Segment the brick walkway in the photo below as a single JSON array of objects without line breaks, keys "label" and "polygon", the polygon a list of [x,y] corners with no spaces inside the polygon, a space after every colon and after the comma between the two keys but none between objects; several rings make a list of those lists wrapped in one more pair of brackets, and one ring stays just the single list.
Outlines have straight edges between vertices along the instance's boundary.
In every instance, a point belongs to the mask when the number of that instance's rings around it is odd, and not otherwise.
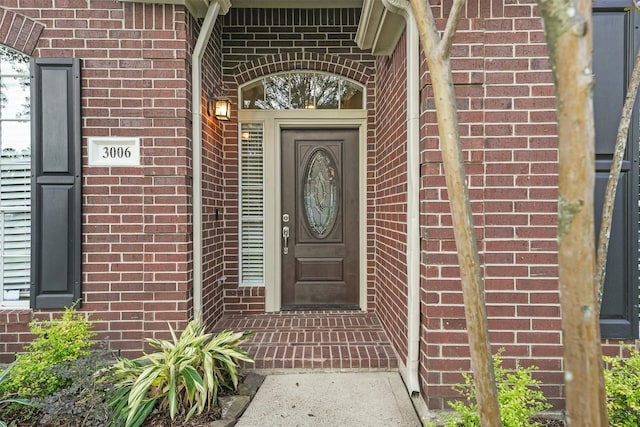
[{"label": "brick walkway", "polygon": [[271,314],[245,315],[233,315],[223,316],[214,327],[215,332],[228,328],[237,331],[254,331],[256,336],[242,345],[256,363],[246,367],[261,369],[397,369],[397,360],[385,332],[375,314],[355,311],[296,311]]}]

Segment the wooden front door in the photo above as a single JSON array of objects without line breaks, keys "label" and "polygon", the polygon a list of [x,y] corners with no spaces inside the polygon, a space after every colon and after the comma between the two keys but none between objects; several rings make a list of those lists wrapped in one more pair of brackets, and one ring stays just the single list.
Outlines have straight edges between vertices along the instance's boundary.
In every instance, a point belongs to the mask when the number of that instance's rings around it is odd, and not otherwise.
[{"label": "wooden front door", "polygon": [[282,214],[281,221],[282,309],[358,308],[359,298],[359,232],[358,217],[359,213],[358,176],[358,129],[288,129],[282,131],[282,168],[281,185]]}]

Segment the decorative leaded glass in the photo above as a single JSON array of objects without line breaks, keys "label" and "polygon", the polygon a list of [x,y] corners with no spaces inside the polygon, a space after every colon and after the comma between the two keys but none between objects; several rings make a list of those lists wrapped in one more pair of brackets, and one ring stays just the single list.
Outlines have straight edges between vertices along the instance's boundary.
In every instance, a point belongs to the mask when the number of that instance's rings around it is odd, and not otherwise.
[{"label": "decorative leaded glass", "polygon": [[312,233],[316,238],[321,239],[325,238],[332,230],[337,218],[339,198],[338,193],[339,178],[337,175],[336,164],[330,152],[323,148],[318,148],[310,157],[307,163],[304,176],[304,181],[303,194],[305,217],[308,225]]}]

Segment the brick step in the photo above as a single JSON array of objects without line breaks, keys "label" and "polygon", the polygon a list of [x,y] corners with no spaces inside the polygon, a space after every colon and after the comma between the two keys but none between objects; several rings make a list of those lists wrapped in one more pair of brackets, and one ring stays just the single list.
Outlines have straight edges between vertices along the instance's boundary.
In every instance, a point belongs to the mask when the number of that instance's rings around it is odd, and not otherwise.
[{"label": "brick step", "polygon": [[215,326],[214,330],[230,329],[237,331],[255,332],[254,336],[243,345],[255,363],[246,365],[245,368],[269,369],[397,369],[397,359],[385,332],[374,314],[368,313],[342,312],[296,312],[242,316],[225,316]]},{"label": "brick step", "polygon": [[397,361],[390,345],[319,345],[315,346],[294,344],[288,345],[270,345],[252,346],[247,344],[246,349],[255,363],[246,365],[246,368],[265,369],[397,369]]}]

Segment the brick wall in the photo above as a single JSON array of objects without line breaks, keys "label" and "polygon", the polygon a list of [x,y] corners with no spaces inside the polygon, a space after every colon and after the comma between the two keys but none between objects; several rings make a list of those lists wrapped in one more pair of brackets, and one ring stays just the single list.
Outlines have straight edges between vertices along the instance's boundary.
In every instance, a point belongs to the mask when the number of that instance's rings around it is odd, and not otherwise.
[{"label": "brick wall", "polygon": [[[504,347],[505,366],[536,364],[540,369],[535,375],[545,382],[544,393],[557,406],[561,405],[562,387],[559,307],[558,303],[556,243],[557,165],[553,87],[540,21],[535,15],[535,2],[502,3],[479,0],[471,1],[459,26],[452,52],[461,134],[475,227],[485,284],[490,336],[494,351]],[[450,386],[462,381],[460,370],[470,370],[469,349],[457,257],[439,143],[432,89],[426,63],[423,58],[421,77],[421,248],[422,316],[420,374],[425,402],[433,409],[446,408],[446,399],[457,396]],[[404,158],[404,120],[381,119],[388,116],[387,106],[379,105],[377,152],[377,226],[378,312],[383,314],[391,336],[404,334],[406,290],[404,286],[405,258],[403,251],[404,234],[405,172],[401,165]],[[394,85],[394,76],[403,76],[404,39],[392,57],[377,61],[378,89],[383,99],[393,99],[403,93],[401,85]],[[404,342],[394,343],[401,354],[405,351]],[[441,26],[445,22],[436,8],[435,14]],[[401,106],[393,105],[389,111],[403,111]]]},{"label": "brick wall", "polygon": [[[143,5],[110,1],[75,0],[72,7],[55,7],[54,2],[21,2],[0,0],[0,39],[5,44],[36,57],[77,57],[82,61],[83,170],[83,309],[92,313],[101,337],[108,337],[112,347],[126,354],[138,354],[143,348],[143,337],[166,334],[168,321],[175,328],[182,328],[191,314],[191,235],[190,92],[190,54],[197,30],[182,7]],[[88,167],[86,156],[87,138],[94,136],[141,136],[141,167]],[[0,312],[0,351],[13,352],[21,347],[24,338],[16,333],[22,331],[33,312],[25,310],[15,314]],[[13,356],[4,354],[4,362]]]},{"label": "brick wall", "polygon": [[[229,214],[225,209],[225,180],[223,135],[225,124],[206,113],[206,97],[203,101],[203,129],[202,146],[203,192],[202,196],[203,210],[203,258],[202,262],[203,276],[202,290],[203,298],[203,318],[208,325],[213,325],[224,312],[223,301],[223,286],[221,282],[224,272],[224,259],[225,225],[229,218]],[[203,59],[203,86],[205,94],[216,95],[220,94],[222,81],[221,58],[221,35],[222,25],[219,19],[214,28]]]},{"label": "brick wall", "polygon": [[[536,2],[506,3],[499,8],[494,6],[492,17],[485,20],[486,54],[485,112],[486,224],[485,231],[486,285],[494,295],[488,300],[494,348],[505,347],[505,357],[509,363],[536,364],[540,369],[536,375],[545,382],[544,392],[556,406],[561,406],[562,386],[562,355],[559,313],[556,229],[557,185],[557,142],[556,138],[554,89],[540,20],[536,17]],[[513,70],[510,76],[502,71],[506,66]]]},{"label": "brick wall", "polygon": [[0,363],[9,363],[14,360],[13,354],[22,350],[23,346],[31,341],[33,337],[29,332],[28,324],[32,319],[30,310],[2,310],[0,313]]},{"label": "brick wall", "polygon": [[[540,368],[536,375],[545,382],[544,393],[557,406],[561,404],[562,389],[560,331],[557,285],[556,230],[557,162],[552,81],[539,19],[534,16],[535,2],[508,3],[479,1],[476,8],[478,16],[467,16],[460,28],[464,31],[456,41],[467,45],[456,49],[457,84],[462,134],[468,168],[471,197],[484,278],[491,341],[494,352],[503,347],[505,366],[536,364]],[[431,384],[440,384],[435,387],[427,386],[428,404],[433,407],[444,407],[443,397],[451,396],[450,385],[461,380],[457,370],[469,368],[463,305],[457,278],[455,247],[451,238],[450,220],[446,203],[434,209],[433,203],[424,203],[425,231],[429,237],[435,224],[448,228],[447,238],[424,241],[427,266],[428,301],[440,303],[437,308],[425,306],[427,325],[423,338],[427,350],[423,362],[423,377]],[[427,142],[425,146],[426,158],[432,160],[425,163],[424,191],[433,194],[433,186],[440,187],[436,200],[446,200],[442,184],[442,165],[436,159],[435,146]],[[433,123],[433,110],[427,106],[425,114]],[[433,136],[434,128],[425,123],[425,133]],[[476,72],[467,74],[468,68],[476,68]]]},{"label": "brick wall", "polygon": [[[291,70],[315,70],[339,74],[363,83],[373,92],[373,67],[375,63],[371,55],[359,49],[354,41],[360,14],[360,9],[231,9],[223,19],[224,25],[222,33],[222,64],[225,82],[233,104],[238,105],[236,95],[239,85],[272,73]],[[225,312],[264,312],[264,289],[260,287],[238,287],[237,245],[238,227],[237,221],[238,203],[238,189],[237,185],[238,165],[237,141],[238,133],[236,117],[225,126],[225,170],[229,183],[226,187],[225,211],[229,220],[225,222],[227,241],[225,256]],[[375,97],[370,97],[368,108],[373,111]],[[370,281],[371,299],[374,285]]]},{"label": "brick wall", "polygon": [[401,360],[406,360],[407,350],[407,265],[406,261],[407,241],[407,171],[406,96],[406,39],[402,36],[392,57],[379,59],[377,66],[377,85],[376,89],[378,98],[385,100],[384,105],[379,105],[376,117],[376,140],[374,154],[374,161],[371,172],[375,177],[375,194],[373,204],[374,229],[376,300],[376,310]]}]

